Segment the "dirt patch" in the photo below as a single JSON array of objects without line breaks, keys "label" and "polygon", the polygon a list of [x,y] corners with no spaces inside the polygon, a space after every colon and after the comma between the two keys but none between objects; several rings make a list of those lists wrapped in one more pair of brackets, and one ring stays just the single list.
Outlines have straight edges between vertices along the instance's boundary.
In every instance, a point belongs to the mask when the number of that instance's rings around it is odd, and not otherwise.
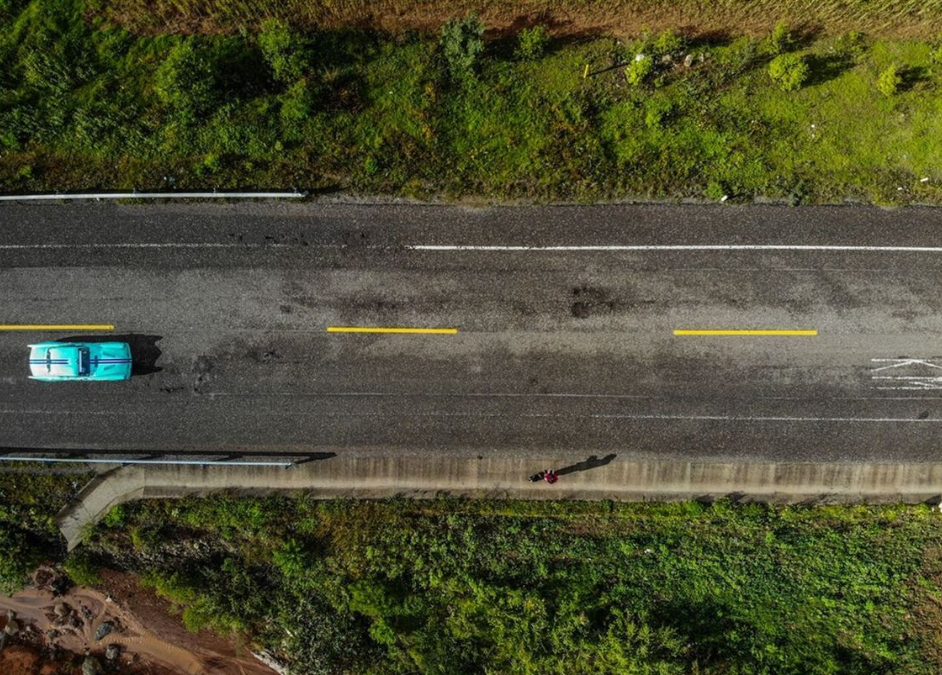
[{"label": "dirt patch", "polygon": [[189,633],[180,624],[168,603],[140,586],[134,576],[104,570],[101,591],[77,586],[58,594],[46,583],[9,597],[0,596],[0,624],[7,625],[6,611],[12,610],[21,629],[1,655],[22,661],[16,667],[0,668],[0,673],[47,673],[42,669],[52,664],[49,675],[60,672],[71,674],[86,654],[92,654],[104,663],[110,646],[114,661],[127,673],[206,675],[275,675],[275,671],[263,664],[246,648],[240,649],[235,642],[207,632]]},{"label": "dirt patch", "polygon": [[437,30],[446,20],[476,12],[493,34],[508,34],[538,23],[547,26],[554,35],[594,35],[636,36],[646,29],[656,32],[671,28],[697,35],[754,35],[767,33],[780,19],[813,32],[836,34],[849,30],[865,31],[870,34],[903,37],[932,37],[938,34],[942,3],[938,0],[899,0],[895,3],[831,0],[809,3],[802,0],[737,0],[664,2],[660,0],[574,0],[564,3],[541,0],[456,0],[447,4],[430,0],[352,0],[342,3],[301,0],[244,3],[213,0],[109,0],[101,10],[109,20],[141,33],[205,33],[234,32],[241,26],[257,27],[263,19],[275,17],[304,28],[362,28],[392,32],[415,30]]}]

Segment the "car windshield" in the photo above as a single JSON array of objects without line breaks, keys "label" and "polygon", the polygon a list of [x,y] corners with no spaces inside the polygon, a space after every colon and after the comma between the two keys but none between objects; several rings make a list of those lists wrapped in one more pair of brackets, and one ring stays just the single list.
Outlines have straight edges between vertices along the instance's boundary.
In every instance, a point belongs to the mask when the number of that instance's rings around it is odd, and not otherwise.
[{"label": "car windshield", "polygon": [[78,350],[78,376],[81,377],[88,376],[90,372],[90,357],[88,348],[80,347]]}]

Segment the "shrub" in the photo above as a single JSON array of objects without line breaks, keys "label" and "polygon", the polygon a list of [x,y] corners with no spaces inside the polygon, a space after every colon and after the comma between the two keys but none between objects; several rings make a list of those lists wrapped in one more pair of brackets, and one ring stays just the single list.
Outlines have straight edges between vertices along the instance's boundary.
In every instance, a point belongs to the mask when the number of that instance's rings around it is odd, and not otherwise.
[{"label": "shrub", "polygon": [[101,583],[101,579],[98,573],[98,567],[88,555],[81,551],[76,551],[69,555],[67,559],[63,562],[63,567],[71,580],[76,584],[82,586],[94,586]]},{"label": "shrub", "polygon": [[649,77],[653,71],[654,65],[652,57],[644,54],[637,54],[630,64],[625,68],[625,73],[627,81],[630,86],[635,87],[642,85]]},{"label": "shrub", "polygon": [[773,29],[767,39],[766,46],[769,53],[773,55],[779,55],[789,51],[794,45],[794,39],[787,23],[781,20]]},{"label": "shrub", "polygon": [[879,74],[876,85],[881,94],[887,97],[893,97],[898,91],[903,82],[898,65],[891,65]]},{"label": "shrub", "polygon": [[783,91],[794,91],[800,89],[807,79],[809,74],[809,68],[806,58],[799,54],[783,54],[772,60],[769,66],[769,74],[772,80],[776,82]]},{"label": "shrub", "polygon": [[754,41],[746,36],[735,40],[726,48],[717,50],[716,60],[722,75],[726,79],[733,79],[749,69],[754,64],[756,53],[756,45]]},{"label": "shrub", "polygon": [[208,51],[193,38],[181,39],[174,45],[163,62],[156,71],[154,86],[156,92],[161,101],[177,110],[195,114],[206,112],[215,102],[215,64]]},{"label": "shrub", "polygon": [[41,557],[37,550],[29,545],[25,535],[20,531],[0,525],[0,593],[11,594],[21,589],[26,582],[30,574],[41,561]]},{"label": "shrub", "polygon": [[127,517],[127,512],[126,507],[122,504],[117,504],[109,510],[107,514],[101,519],[101,526],[109,528],[120,528],[125,525]]},{"label": "shrub", "polygon": [[475,14],[459,19],[453,19],[447,22],[442,28],[440,36],[440,46],[450,75],[453,79],[458,80],[472,76],[476,60],[484,48],[483,36],[484,28],[483,24]]},{"label": "shrub", "polygon": [[838,53],[855,60],[859,59],[863,55],[866,46],[863,34],[857,31],[849,31],[840,36],[835,43],[835,49]]},{"label": "shrub", "polygon": [[292,82],[301,78],[308,63],[309,53],[303,37],[293,31],[287,23],[276,19],[268,19],[262,22],[258,40],[259,48],[275,79],[282,82]]},{"label": "shrub", "polygon": [[675,54],[683,50],[686,42],[684,37],[676,33],[673,30],[669,29],[660,34],[653,42],[652,48],[655,54],[660,55],[668,55]]},{"label": "shrub", "polygon": [[518,38],[518,45],[515,52],[516,57],[522,60],[535,60],[543,56],[546,50],[549,40],[549,34],[546,28],[540,24],[531,28],[526,28],[520,31]]},{"label": "shrub", "polygon": [[280,114],[283,123],[290,124],[300,123],[309,118],[313,104],[313,98],[307,81],[302,79],[291,85],[284,94],[279,97],[281,105]]}]

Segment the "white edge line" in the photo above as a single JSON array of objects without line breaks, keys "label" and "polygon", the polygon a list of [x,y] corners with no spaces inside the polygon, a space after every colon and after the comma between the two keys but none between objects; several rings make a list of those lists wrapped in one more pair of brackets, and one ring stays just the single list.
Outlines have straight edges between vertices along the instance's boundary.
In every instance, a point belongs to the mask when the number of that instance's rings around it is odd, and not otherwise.
[{"label": "white edge line", "polygon": [[653,251],[837,251],[864,252],[913,252],[942,253],[942,247],[896,246],[817,245],[739,245],[709,244],[707,245],[584,245],[562,246],[484,245],[410,245],[405,247],[410,250],[426,251],[460,252],[464,251],[497,252],[584,252]]},{"label": "white edge line", "polygon": [[[686,421],[753,422],[795,422],[818,423],[911,423],[934,424],[942,423],[942,418],[895,418],[889,417],[873,418],[780,416],[695,415],[596,414],[584,415],[571,415],[531,413],[514,415],[515,417],[545,419],[578,419],[582,418],[619,420]],[[124,416],[137,413],[121,411],[66,411],[28,410],[0,410],[0,414],[75,415],[97,415]],[[416,413],[408,417],[443,418],[498,418],[506,416],[500,413]],[[323,413],[322,417],[335,418],[348,417],[405,419],[401,416],[385,413]],[[307,412],[273,412],[272,415],[292,417],[311,414]]]},{"label": "white edge line", "polygon": [[292,192],[227,193],[223,192],[201,192],[151,193],[142,192],[122,193],[51,194],[13,195],[0,195],[0,201],[82,200],[87,199],[97,200],[104,199],[297,199],[306,197],[308,193],[296,191]]}]

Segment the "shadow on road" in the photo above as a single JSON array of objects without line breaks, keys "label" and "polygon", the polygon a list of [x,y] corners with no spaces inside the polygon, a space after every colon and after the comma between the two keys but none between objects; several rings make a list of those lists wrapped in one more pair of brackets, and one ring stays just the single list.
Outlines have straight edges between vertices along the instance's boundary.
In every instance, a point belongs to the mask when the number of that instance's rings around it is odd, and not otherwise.
[{"label": "shadow on road", "polygon": [[91,336],[72,336],[60,339],[59,342],[85,342],[89,343],[112,342],[127,342],[130,346],[133,361],[132,366],[132,376],[141,376],[159,372],[163,370],[156,365],[162,353],[157,344],[163,336],[139,334],[125,334],[123,335]]},{"label": "shadow on road", "polygon": [[558,476],[594,469],[607,465],[617,457],[616,453],[612,453],[602,458],[598,458],[595,454],[587,459],[580,462],[560,469],[556,472]]}]

